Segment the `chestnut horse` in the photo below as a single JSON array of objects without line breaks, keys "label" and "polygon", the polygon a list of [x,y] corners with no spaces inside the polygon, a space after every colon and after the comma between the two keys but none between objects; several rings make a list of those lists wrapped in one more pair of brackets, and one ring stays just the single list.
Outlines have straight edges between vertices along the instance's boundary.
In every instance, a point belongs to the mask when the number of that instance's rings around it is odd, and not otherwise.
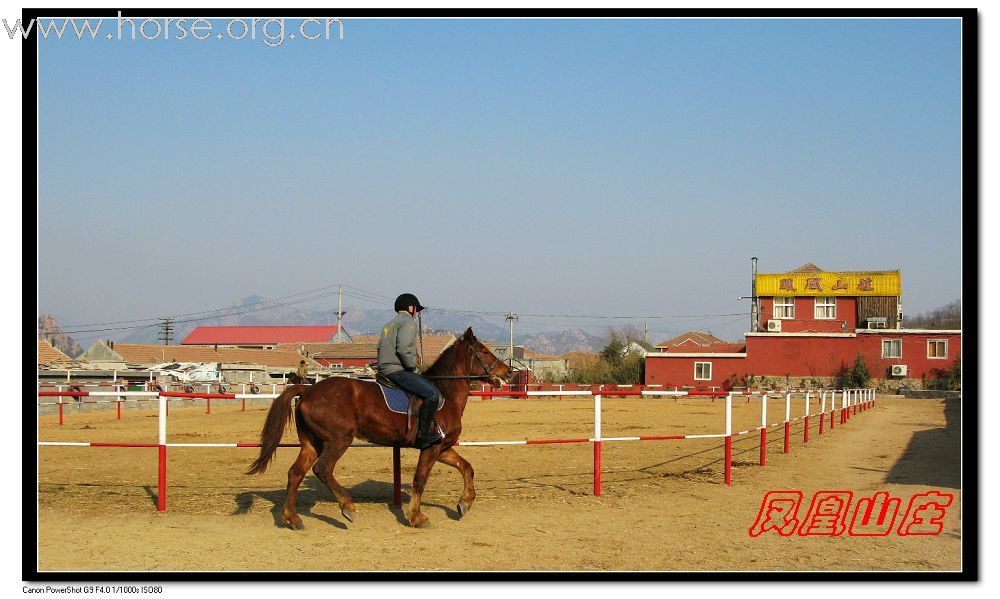
[{"label": "chestnut horse", "polygon": [[[416,430],[416,420],[408,427],[408,416],[390,411],[377,384],[343,377],[331,377],[310,386],[294,385],[285,390],[272,404],[262,430],[260,454],[248,469],[247,474],[263,473],[272,459],[293,411],[293,397],[300,395],[294,415],[301,451],[288,472],[287,494],[282,513],[283,521],[293,529],[302,528],[302,521],[296,512],[297,490],[309,469],[331,490],[345,518],[353,523],[355,514],[352,496],[334,477],[335,465],[356,437],[381,445],[412,446]],[[464,479],[464,490],[457,507],[460,518],[470,509],[475,498],[473,467],[453,449],[462,429],[462,416],[469,396],[470,380],[483,378],[501,386],[511,370],[476,338],[469,327],[462,337],[444,351],[424,375],[439,388],[445,403],[436,414],[436,420],[446,435],[442,442],[420,451],[406,517],[412,527],[424,526],[429,521],[420,509],[421,497],[433,465],[438,461],[458,469]]]}]

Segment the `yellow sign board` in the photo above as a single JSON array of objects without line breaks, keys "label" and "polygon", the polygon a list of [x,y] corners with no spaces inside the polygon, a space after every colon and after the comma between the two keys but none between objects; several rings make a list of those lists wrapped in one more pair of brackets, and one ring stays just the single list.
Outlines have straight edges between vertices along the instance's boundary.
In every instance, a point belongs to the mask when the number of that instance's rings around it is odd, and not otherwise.
[{"label": "yellow sign board", "polygon": [[899,296],[901,292],[900,271],[878,271],[876,272],[825,272],[803,273],[761,274],[756,275],[756,295],[765,297],[776,296]]}]

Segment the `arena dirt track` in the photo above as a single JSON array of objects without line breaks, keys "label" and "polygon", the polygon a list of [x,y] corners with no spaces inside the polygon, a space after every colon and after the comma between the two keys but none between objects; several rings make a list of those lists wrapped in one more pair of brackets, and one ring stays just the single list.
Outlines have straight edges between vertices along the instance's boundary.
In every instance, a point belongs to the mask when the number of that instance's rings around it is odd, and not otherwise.
[{"label": "arena dirt track", "polygon": [[[734,444],[733,486],[723,485],[721,439],[605,443],[602,497],[593,497],[591,444],[457,448],[475,466],[478,497],[471,512],[459,521],[454,507],[462,488],[457,471],[437,463],[423,498],[431,529],[408,529],[402,511],[392,505],[391,449],[353,447],[339,463],[336,474],[356,499],[357,521],[351,525],[342,517],[328,490],[310,473],[303,485],[298,504],[306,529],[295,532],[277,525],[288,469],[298,450],[280,449],[271,467],[262,477],[242,474],[258,449],[212,448],[170,448],[168,512],[156,513],[156,449],[40,447],[38,451],[38,567],[40,571],[165,571],[688,570],[960,570],[959,416],[957,402],[906,399],[881,396],[875,408],[820,436],[814,427],[808,446],[802,443],[802,421],[793,425],[791,454],[783,455],[781,431],[771,429],[767,468],[758,467],[758,435],[739,437]],[[801,489],[805,497],[799,516],[803,518],[813,491],[852,490],[856,499],[883,490],[903,499],[931,489],[956,494],[938,537],[826,538],[748,534],[767,490]],[[462,440],[482,441],[591,436],[593,410],[590,398],[469,402]],[[688,398],[680,400],[604,399],[604,436],[717,433],[723,431],[722,401]],[[64,427],[51,414],[39,417],[40,441],[156,442],[157,422],[155,410],[127,411],[120,422],[112,410],[67,414]],[[257,442],[266,409],[213,404],[211,416],[202,407],[170,408],[170,443]],[[759,424],[759,402],[734,401],[734,432]],[[403,450],[404,503],[417,451]],[[783,417],[784,401],[769,403],[769,424]],[[297,441],[291,428],[285,440]]]}]

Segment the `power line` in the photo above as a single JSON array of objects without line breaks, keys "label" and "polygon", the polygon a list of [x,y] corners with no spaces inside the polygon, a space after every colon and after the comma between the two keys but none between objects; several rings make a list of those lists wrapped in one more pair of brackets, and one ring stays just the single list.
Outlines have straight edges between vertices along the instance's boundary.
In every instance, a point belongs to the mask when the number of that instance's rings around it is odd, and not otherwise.
[{"label": "power line", "polygon": [[[325,298],[336,294],[336,291],[331,292],[312,297],[305,298],[295,301],[278,303],[270,305],[262,306],[265,302],[257,302],[249,306],[258,306],[245,310],[234,311],[196,318],[191,318],[183,319],[179,318],[175,319],[176,323],[196,322],[218,318],[239,315],[257,311],[264,311],[272,309],[294,305]],[[106,328],[100,329],[90,329],[64,330],[67,334],[74,333],[84,333],[118,331],[147,328],[156,324],[145,324],[143,325]],[[156,320],[162,320],[161,317]]]},{"label": "power line", "polygon": [[[171,316],[84,325],[68,325],[63,328],[65,333],[72,334],[96,333],[142,329],[154,327],[165,318],[169,318],[176,324],[201,321],[281,308],[326,298],[337,293],[336,289],[342,286],[349,297],[379,305],[391,304],[395,298],[380,293],[342,284],[335,284],[272,299],[267,299],[245,305],[179,314]],[[575,320],[579,319],[592,320],[659,320],[678,319],[699,320],[712,318],[741,317],[746,315],[742,313],[669,315],[605,315],[583,314],[519,314],[520,318]],[[432,305],[427,307],[432,313],[455,316],[481,316],[506,317],[508,312],[501,311],[473,310]],[[301,298],[293,301],[285,301],[293,298]],[[120,324],[129,326],[107,326]]]},{"label": "power line", "polygon": [[[300,296],[337,287],[337,285],[332,285],[277,298],[273,298],[272,300],[266,299],[241,306],[220,308],[189,313],[172,315],[171,318],[179,318],[229,310],[263,304],[269,301],[277,301]],[[83,328],[121,324],[127,324],[143,322],[158,321],[163,320],[159,317],[151,318],[101,323],[79,324],[64,325],[64,328]],[[219,315],[224,316],[225,314]]]}]

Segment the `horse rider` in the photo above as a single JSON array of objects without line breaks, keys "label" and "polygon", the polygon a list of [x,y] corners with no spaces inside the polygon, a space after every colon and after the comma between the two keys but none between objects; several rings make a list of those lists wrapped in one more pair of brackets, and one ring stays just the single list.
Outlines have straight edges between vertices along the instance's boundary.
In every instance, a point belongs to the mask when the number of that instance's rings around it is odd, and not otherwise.
[{"label": "horse rider", "polygon": [[296,373],[298,380],[298,384],[308,384],[308,368],[304,360],[300,360],[299,367],[298,365]]},{"label": "horse rider", "polygon": [[397,313],[394,319],[382,328],[378,344],[376,369],[378,373],[402,389],[420,397],[423,401],[419,413],[417,431],[413,446],[421,450],[441,442],[444,437],[439,428],[433,425],[433,416],[442,403],[442,398],[438,389],[429,381],[420,375],[417,350],[417,325],[415,317],[424,308],[414,294],[404,293],[395,300],[394,308]]}]

